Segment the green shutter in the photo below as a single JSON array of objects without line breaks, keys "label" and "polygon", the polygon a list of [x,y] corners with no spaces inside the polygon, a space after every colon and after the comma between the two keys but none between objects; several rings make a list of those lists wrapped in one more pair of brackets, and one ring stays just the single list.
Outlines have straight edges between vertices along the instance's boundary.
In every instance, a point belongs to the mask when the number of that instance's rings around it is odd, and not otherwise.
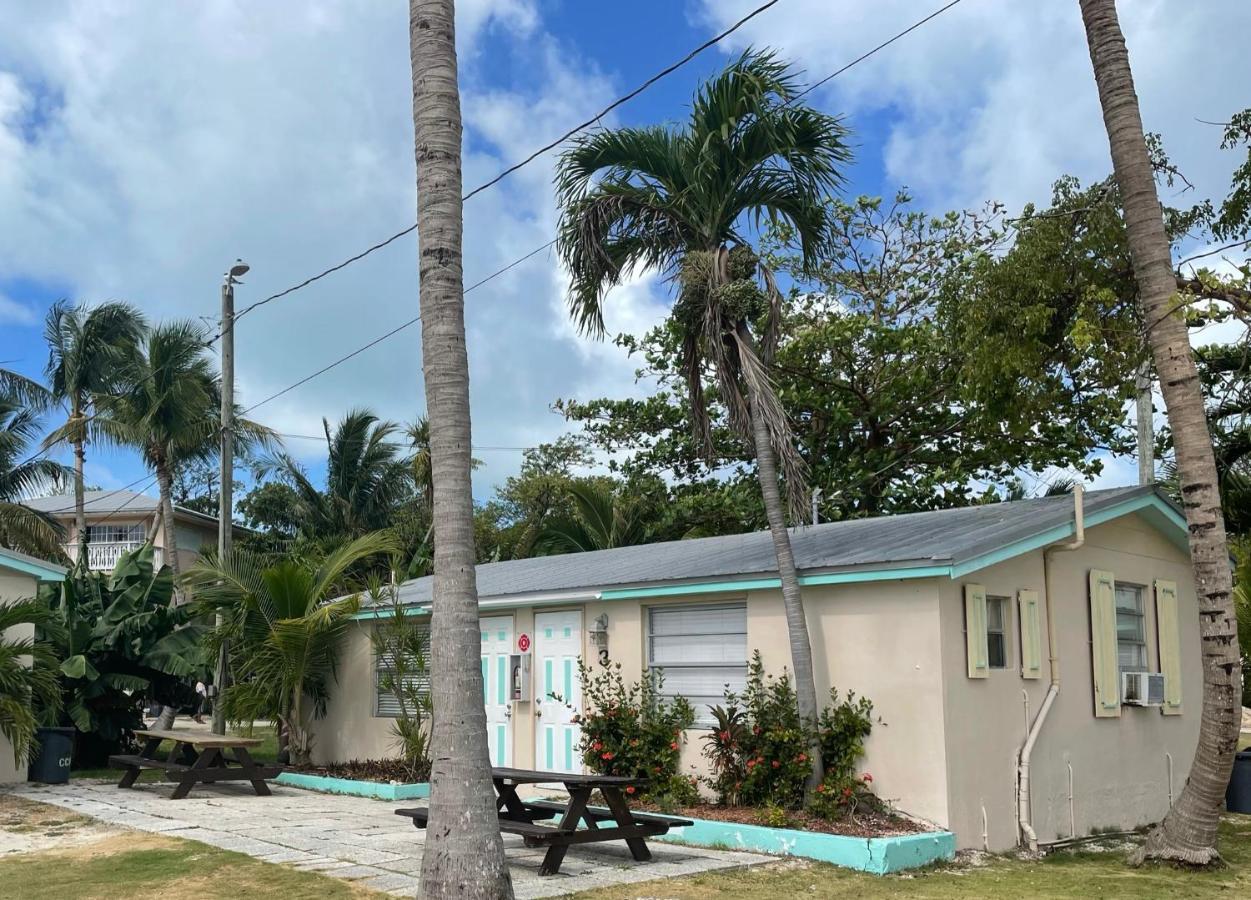
[{"label": "green shutter", "polygon": [[1160,670],[1164,676],[1164,703],[1161,711],[1166,715],[1177,715],[1182,713],[1181,653],[1177,586],[1175,582],[1163,580],[1155,580],[1158,651]]},{"label": "green shutter", "polygon": [[1116,618],[1115,582],[1113,573],[1101,570],[1091,570],[1089,576],[1092,664],[1095,716],[1100,717],[1119,717],[1121,713]]},{"label": "green shutter", "polygon": [[1032,590],[1022,590],[1018,592],[1021,656],[1021,677],[1027,679],[1039,679],[1042,673],[1041,628],[1040,623],[1039,594]]},{"label": "green shutter", "polygon": [[988,678],[988,643],[986,613],[986,594],[983,585],[968,584],[964,586],[965,622],[968,674],[969,678]]}]

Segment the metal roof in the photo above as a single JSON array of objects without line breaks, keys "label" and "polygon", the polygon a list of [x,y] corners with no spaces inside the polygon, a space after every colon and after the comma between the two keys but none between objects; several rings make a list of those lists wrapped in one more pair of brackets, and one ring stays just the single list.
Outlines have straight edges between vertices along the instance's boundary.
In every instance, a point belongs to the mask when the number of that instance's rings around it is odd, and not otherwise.
[{"label": "metal roof", "polygon": [[[835,522],[789,529],[800,574],[847,570],[935,565],[957,566],[1071,523],[1073,516],[1073,497],[1057,496],[935,511]],[[770,533],[764,532],[648,544],[614,549],[482,564],[476,566],[479,599],[565,592],[590,591],[669,582],[776,576],[777,568]],[[1165,499],[1150,485],[1086,492],[1084,506],[1087,517],[1134,500]],[[421,605],[431,600],[432,576],[405,582],[400,588],[401,602]]]},{"label": "metal roof", "polygon": [[[112,516],[119,514],[132,513],[144,516],[155,513],[159,504],[159,498],[126,490],[93,490],[84,492],[84,511],[87,516],[106,514]],[[74,512],[74,498],[72,493],[24,500],[22,504],[37,511],[65,518],[72,517]],[[216,524],[218,517],[175,505],[175,514]]]}]

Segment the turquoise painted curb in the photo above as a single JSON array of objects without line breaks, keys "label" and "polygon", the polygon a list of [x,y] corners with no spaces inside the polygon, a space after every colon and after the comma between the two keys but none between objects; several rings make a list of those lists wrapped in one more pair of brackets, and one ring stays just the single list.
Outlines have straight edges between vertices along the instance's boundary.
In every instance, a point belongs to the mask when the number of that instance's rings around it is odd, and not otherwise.
[{"label": "turquoise painted curb", "polygon": [[669,832],[653,839],[664,841],[673,841],[701,846],[808,858],[852,869],[882,875],[916,868],[955,857],[955,834],[944,831],[887,837],[863,838],[728,822],[696,819],[693,825],[671,828]]},{"label": "turquoise painted curb", "polygon": [[429,783],[392,784],[339,778],[291,772],[283,772],[275,779],[277,783],[293,787],[337,794],[343,794],[392,801],[425,798],[429,796],[430,788]]}]

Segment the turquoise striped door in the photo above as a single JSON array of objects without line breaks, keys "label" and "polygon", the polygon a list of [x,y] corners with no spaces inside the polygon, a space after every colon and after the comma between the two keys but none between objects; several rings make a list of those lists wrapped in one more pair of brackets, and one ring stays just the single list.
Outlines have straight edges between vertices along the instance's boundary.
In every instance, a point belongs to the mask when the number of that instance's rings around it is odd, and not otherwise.
[{"label": "turquoise striped door", "polygon": [[577,670],[577,662],[582,653],[582,614],[580,610],[538,613],[535,617],[534,652],[534,678],[538,717],[536,721],[536,768],[546,771],[580,773],[584,770],[578,745],[581,737],[580,728],[571,720],[581,709],[581,686]]},{"label": "turquoise striped door", "polygon": [[509,698],[509,657],[514,642],[512,616],[485,617],[479,620],[481,636],[481,657],[490,759],[493,766],[511,766],[513,758],[512,705]]}]

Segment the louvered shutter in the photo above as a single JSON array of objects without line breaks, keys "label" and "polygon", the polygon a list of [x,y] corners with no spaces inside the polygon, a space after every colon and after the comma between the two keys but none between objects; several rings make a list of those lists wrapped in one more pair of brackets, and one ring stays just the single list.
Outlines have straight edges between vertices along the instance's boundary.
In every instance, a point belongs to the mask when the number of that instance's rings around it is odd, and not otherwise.
[{"label": "louvered shutter", "polygon": [[1094,705],[1096,717],[1119,717],[1121,712],[1120,699],[1120,672],[1118,656],[1116,618],[1115,582],[1113,573],[1101,570],[1091,570],[1089,576],[1091,636]]},{"label": "louvered shutter", "polygon": [[1038,592],[1031,590],[1021,590],[1018,594],[1021,654],[1021,677],[1027,679],[1039,679],[1042,671],[1041,630],[1039,600]]},{"label": "louvered shutter", "polygon": [[1160,670],[1164,676],[1164,703],[1161,711],[1166,715],[1177,715],[1182,713],[1181,653],[1177,586],[1175,582],[1158,579],[1155,584],[1158,651]]},{"label": "louvered shutter", "polygon": [[965,584],[964,589],[966,643],[969,678],[987,678],[989,673],[987,624],[986,613],[986,594],[984,586],[975,584]]},{"label": "louvered shutter", "polygon": [[[378,653],[375,657],[375,715],[379,717],[399,717],[401,713],[400,702],[394,692],[384,690],[383,680],[393,672],[394,661],[390,654]],[[409,676],[404,680],[408,686],[428,695],[430,689],[429,668],[420,674]],[[414,712],[410,707],[409,713]]]}]

